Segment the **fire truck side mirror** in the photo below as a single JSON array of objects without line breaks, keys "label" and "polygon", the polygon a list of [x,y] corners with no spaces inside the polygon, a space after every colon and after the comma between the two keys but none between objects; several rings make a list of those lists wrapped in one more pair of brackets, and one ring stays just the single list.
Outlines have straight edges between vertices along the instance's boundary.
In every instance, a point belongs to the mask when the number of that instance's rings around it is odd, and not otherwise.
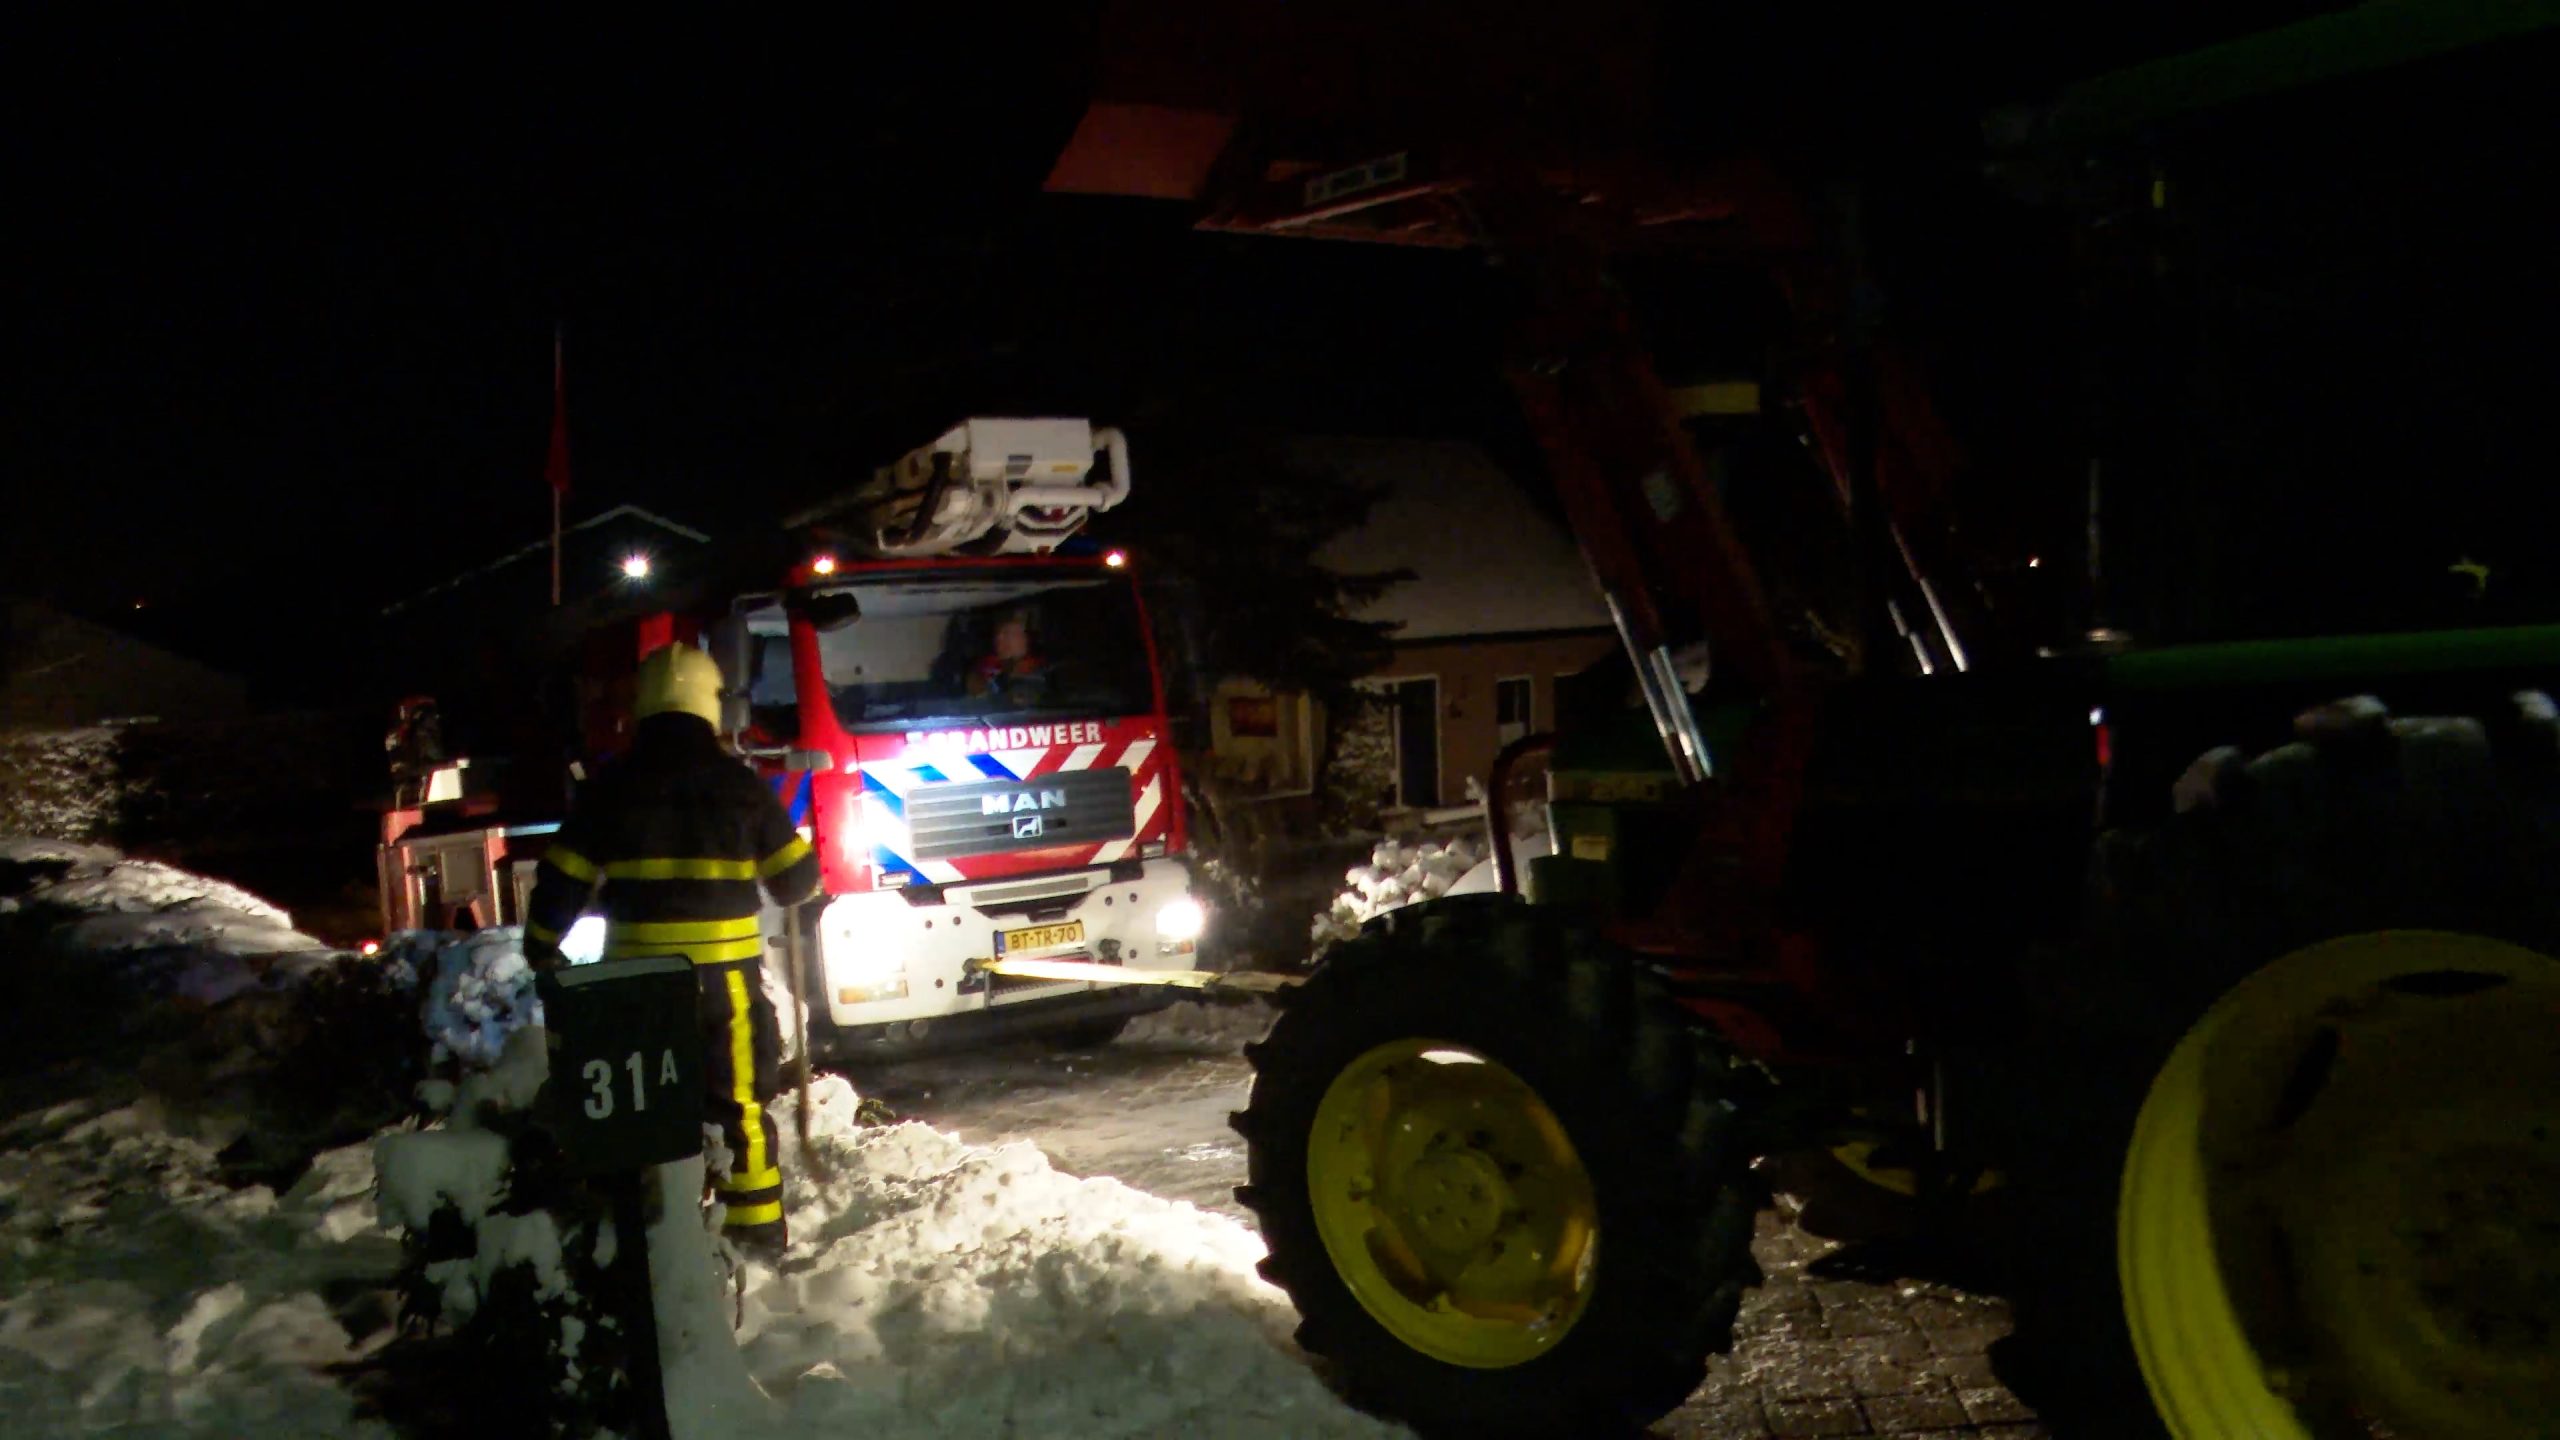
[{"label": "fire truck side mirror", "polygon": [[849,591],[816,592],[794,592],[786,603],[792,615],[806,619],[820,632],[831,632],[860,619],[862,613],[858,597]]}]

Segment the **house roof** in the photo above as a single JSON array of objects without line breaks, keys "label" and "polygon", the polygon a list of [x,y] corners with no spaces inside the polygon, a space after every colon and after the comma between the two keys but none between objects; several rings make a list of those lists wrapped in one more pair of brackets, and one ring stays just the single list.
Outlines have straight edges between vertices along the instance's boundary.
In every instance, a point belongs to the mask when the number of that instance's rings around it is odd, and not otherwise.
[{"label": "house roof", "polygon": [[176,715],[199,718],[235,715],[248,710],[248,683],[240,676],[176,652],[131,632],[31,598],[0,597],[0,728],[88,725],[122,719]]},{"label": "house roof", "polygon": [[1399,622],[1398,641],[1582,630],[1611,624],[1597,585],[1572,536],[1479,448],[1463,441],[1392,439],[1323,439],[1306,442],[1314,453],[1352,478],[1381,486],[1385,490],[1363,527],[1335,538],[1318,553],[1323,564],[1347,574],[1408,568],[1417,578],[1393,587],[1357,618]]},{"label": "house roof", "polygon": [[[710,536],[636,505],[621,504],[562,528],[563,549],[588,549],[598,543],[628,543],[634,534],[662,534],[697,546],[709,544]],[[383,616],[396,615],[433,598],[469,587],[488,577],[546,556],[551,542],[547,536],[382,607]]]}]

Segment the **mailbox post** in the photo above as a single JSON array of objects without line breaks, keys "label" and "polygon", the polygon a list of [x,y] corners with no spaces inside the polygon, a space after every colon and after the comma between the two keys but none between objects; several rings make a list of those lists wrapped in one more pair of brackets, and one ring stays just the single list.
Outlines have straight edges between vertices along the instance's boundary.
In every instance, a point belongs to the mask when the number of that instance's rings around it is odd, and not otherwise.
[{"label": "mailbox post", "polygon": [[651,1168],[701,1154],[704,1080],[695,975],[685,956],[607,961],[543,972],[537,979],[549,1045],[549,1077],[536,1104],[536,1119],[554,1137],[569,1172],[607,1192],[618,1242],[610,1276],[632,1349],[631,1372],[639,1434],[649,1440],[669,1437],[647,1242]]}]

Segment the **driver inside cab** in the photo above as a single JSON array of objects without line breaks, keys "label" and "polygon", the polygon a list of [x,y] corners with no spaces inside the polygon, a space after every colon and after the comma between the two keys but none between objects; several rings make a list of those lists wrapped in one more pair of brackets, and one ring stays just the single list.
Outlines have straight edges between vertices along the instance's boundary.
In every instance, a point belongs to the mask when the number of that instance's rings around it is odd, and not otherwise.
[{"label": "driver inside cab", "polygon": [[968,672],[967,689],[971,697],[992,698],[1016,706],[1035,704],[1046,694],[1050,665],[1032,648],[1031,619],[1028,610],[1018,609],[1005,613],[996,623],[989,653],[978,660]]}]

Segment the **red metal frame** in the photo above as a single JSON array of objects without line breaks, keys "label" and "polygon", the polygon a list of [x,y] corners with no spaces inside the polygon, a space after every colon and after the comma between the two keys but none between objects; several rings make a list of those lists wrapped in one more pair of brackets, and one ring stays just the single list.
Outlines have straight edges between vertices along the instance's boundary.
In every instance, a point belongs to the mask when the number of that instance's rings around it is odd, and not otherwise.
[{"label": "red metal frame", "polygon": [[[1943,542],[1946,486],[1963,462],[1900,356],[1874,348],[1852,303],[1856,279],[1806,205],[1767,168],[1744,159],[1690,174],[1594,153],[1561,157],[1533,143],[1378,148],[1365,155],[1285,150],[1243,97],[1229,93],[1223,126],[1203,122],[1200,106],[1122,105],[1103,95],[1053,170],[1050,189],[1087,192],[1130,184],[1127,148],[1150,114],[1181,120],[1183,173],[1135,182],[1160,195],[1187,182],[1203,229],[1496,251],[1529,301],[1507,372],[1595,576],[1615,603],[1639,668],[1654,649],[1706,642],[1718,682],[1759,700],[1764,714],[1740,754],[1718,758],[1715,782],[1693,789],[1698,835],[1660,912],[1615,926],[1621,941],[1672,964],[1695,1010],[1755,1055],[1800,1058],[1744,992],[1776,985],[1803,997],[1821,994],[1826,972],[1813,937],[1781,931],[1772,912],[1804,788],[1821,683],[1793,663],[1753,561],[1730,522],[1607,269],[1610,256],[1632,250],[1703,250],[1764,264],[1793,308],[1814,362],[1794,385],[1819,452],[1846,501],[1869,479],[1874,535],[1919,573]],[[1360,116],[1331,116],[1314,133],[1350,133]],[[1212,132],[1227,140],[1213,161],[1195,154]]]}]

